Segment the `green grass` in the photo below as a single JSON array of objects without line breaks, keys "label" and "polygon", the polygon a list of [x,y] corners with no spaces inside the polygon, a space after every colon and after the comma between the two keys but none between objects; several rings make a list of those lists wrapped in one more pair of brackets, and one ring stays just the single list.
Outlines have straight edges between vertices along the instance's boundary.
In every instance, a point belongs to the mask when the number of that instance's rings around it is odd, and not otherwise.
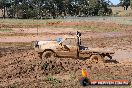
[{"label": "green grass", "polygon": [[98,32],[119,32],[119,29],[115,28],[111,28],[109,29],[101,29],[95,30]]},{"label": "green grass", "polygon": [[[96,27],[98,26],[91,26],[83,25],[85,26],[78,25],[80,26],[75,25],[71,26],[67,25],[68,26],[55,25],[58,24],[61,22],[68,22],[67,20],[63,19],[52,19],[38,20],[34,19],[36,20],[32,19],[0,19],[0,24],[3,24],[7,26],[7,29],[6,27],[0,30],[0,31],[5,32],[10,32],[13,30],[9,28],[38,28],[36,27],[40,28],[44,27],[57,28],[70,28],[80,30],[87,30],[101,32],[118,32],[119,30],[115,28],[101,28],[103,29]],[[74,21],[77,22],[81,22],[78,20]],[[73,22],[73,19],[71,19],[71,22]],[[129,22],[131,22],[130,19]]]},{"label": "green grass", "polygon": [[2,28],[1,30],[0,28],[0,32],[13,32],[13,30],[9,28]]},{"label": "green grass", "polygon": [[102,28],[103,29],[93,26],[50,26],[50,28],[72,28],[76,30],[86,30],[100,32],[118,32],[119,30],[120,29],[114,28],[110,28],[106,29]]},{"label": "green grass", "polygon": [[89,30],[93,31],[97,29],[97,27],[91,26],[75,26],[74,28],[78,29],[79,30]]},{"label": "green grass", "polygon": [[[0,36],[33,36],[37,35],[37,33],[0,33]],[[38,34],[40,35],[44,35],[46,34],[40,33]]]},{"label": "green grass", "polygon": [[47,82],[48,80],[51,84],[55,85],[61,83],[62,81],[58,79],[53,77],[54,76],[48,76],[47,78]]},{"label": "green grass", "polygon": [[1,46],[4,47],[27,47],[25,46],[30,47],[31,47],[31,43],[29,42],[7,42],[9,43],[0,42],[0,48]]},{"label": "green grass", "polygon": [[[19,26],[21,27],[22,26],[22,27],[26,27],[28,25],[30,26],[30,25],[33,25],[33,27],[37,27],[38,26],[38,27],[42,27],[48,23],[50,23],[50,22],[61,22],[62,20],[61,19],[46,19],[46,20],[34,20],[34,19],[0,19],[0,25],[2,23],[2,24],[5,24],[10,26],[10,25]],[[64,20],[63,21],[64,21]]]}]

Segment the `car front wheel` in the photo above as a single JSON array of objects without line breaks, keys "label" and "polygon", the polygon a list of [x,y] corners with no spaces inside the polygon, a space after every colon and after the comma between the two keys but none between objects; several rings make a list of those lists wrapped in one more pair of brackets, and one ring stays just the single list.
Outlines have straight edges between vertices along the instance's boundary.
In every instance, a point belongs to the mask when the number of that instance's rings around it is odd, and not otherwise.
[{"label": "car front wheel", "polygon": [[54,58],[55,54],[54,56],[54,52],[50,51],[45,51],[44,53],[43,51],[42,58],[43,59],[45,59]]}]

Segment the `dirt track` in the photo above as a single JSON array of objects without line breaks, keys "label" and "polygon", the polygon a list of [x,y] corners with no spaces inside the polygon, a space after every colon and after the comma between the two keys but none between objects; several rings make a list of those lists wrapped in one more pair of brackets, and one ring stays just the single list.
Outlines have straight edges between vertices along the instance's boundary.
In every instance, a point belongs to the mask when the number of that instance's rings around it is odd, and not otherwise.
[{"label": "dirt track", "polygon": [[[73,22],[75,21],[68,22],[69,20],[65,21],[47,22],[45,24],[43,23],[38,26],[41,28],[39,28],[34,24],[28,24],[28,22],[25,26],[25,24],[12,24],[12,25],[8,23],[0,23],[0,41],[3,42],[29,42],[37,40],[43,40],[54,39],[58,37],[62,37],[66,35],[70,36],[74,36],[75,35],[77,30],[80,30],[78,31],[82,32],[84,38],[98,38],[113,37],[128,36],[132,34],[132,27],[129,23],[129,25],[121,24],[116,23],[107,21],[100,22],[90,21],[92,22],[86,21],[81,21]],[[2,31],[2,29],[7,29],[7,30],[7,31]],[[8,29],[10,29],[10,31],[9,32]],[[117,19],[116,17],[115,19]]]},{"label": "dirt track", "polygon": [[[92,79],[125,79],[132,80],[132,58],[131,54],[132,50],[132,40],[131,36],[125,36],[127,37],[111,38],[105,38],[100,39],[97,38],[93,40],[88,40],[84,38],[83,41],[88,41],[83,43],[86,45],[90,45],[88,46],[93,47],[105,48],[110,49],[116,52],[115,57],[114,55],[113,59],[117,59],[112,61],[114,62],[109,62],[102,64],[97,65],[93,65],[89,64],[88,60],[83,60],[68,58],[57,58],[53,60],[55,61],[49,62],[51,63],[45,61],[47,60],[41,60],[41,58],[39,58],[39,54],[35,53],[30,47],[10,48],[1,48],[0,61],[0,86],[7,87],[17,87],[21,88],[26,87],[30,88],[41,87],[49,87],[47,88],[54,87],[70,87],[74,86],[77,87],[81,87],[78,80],[81,76],[80,72],[81,72],[82,67],[83,68],[89,71],[91,76],[89,77]],[[119,51],[121,55],[117,55],[119,54]],[[126,56],[129,55],[131,56]],[[123,60],[125,61],[120,61]]]},{"label": "dirt track", "polygon": [[[81,87],[78,80],[81,76],[81,69],[83,68],[89,71],[91,80],[92,79],[125,79],[132,80],[132,33],[131,26],[118,26],[116,25],[112,27],[116,27],[120,29],[120,31],[116,32],[98,32],[94,31],[80,30],[81,31],[83,35],[82,36],[83,45],[86,45],[90,47],[100,48],[107,49],[111,50],[115,52],[115,55],[113,57],[114,61],[107,61],[106,63],[102,64],[94,65],[96,64],[90,64],[88,60],[84,60],[68,58],[53,58],[53,61],[49,62],[46,61],[48,60],[42,60],[39,56],[39,54],[34,51],[30,46],[26,47],[22,47],[16,46],[18,47],[5,46],[8,48],[5,48],[4,44],[0,46],[0,78],[0,87],[4,87],[29,88],[34,88],[38,87],[42,88],[47,87],[47,88],[54,87],[52,88],[66,87],[73,88],[73,86],[77,88]],[[65,35],[71,36],[75,35],[77,29],[69,28],[63,28],[63,31],[61,28],[44,28],[39,30],[39,34],[37,35],[34,33],[38,30],[34,28],[29,29],[31,28],[24,29],[15,28],[13,29],[13,33],[0,33],[0,41],[3,42],[30,42],[37,39],[41,40],[45,40],[49,38],[55,39],[55,37],[61,37]],[[101,28],[105,25],[105,26],[104,30],[108,25],[109,24],[102,24]],[[112,25],[109,25],[109,29],[111,30]],[[97,26],[98,22],[97,25],[95,22],[94,26]],[[52,32],[53,30],[54,29],[54,33]]]},{"label": "dirt track", "polygon": [[[0,86],[9,87],[17,87],[21,88],[26,87],[35,88],[35,86],[38,87],[62,87],[72,87],[73,85],[76,87],[80,87],[78,79],[82,76],[81,75],[80,73],[82,68],[88,70],[91,76],[89,77],[92,79],[125,79],[132,80],[132,62],[121,62],[123,63],[117,62],[110,62],[103,64],[96,65],[92,65],[88,63],[88,60],[83,60],[68,58],[56,58],[56,60],[51,62],[50,63],[45,60],[41,60],[38,55],[38,54],[33,51],[34,50],[24,49],[11,48],[9,49],[1,49],[1,53],[0,64]],[[51,78],[54,77],[55,79]]]}]

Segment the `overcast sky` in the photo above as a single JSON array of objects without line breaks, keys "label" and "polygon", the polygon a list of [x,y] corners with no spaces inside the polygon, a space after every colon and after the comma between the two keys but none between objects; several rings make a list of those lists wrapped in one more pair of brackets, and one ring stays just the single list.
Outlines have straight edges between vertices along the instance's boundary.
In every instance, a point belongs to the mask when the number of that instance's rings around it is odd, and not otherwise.
[{"label": "overcast sky", "polygon": [[120,0],[110,0],[114,5],[118,4]]}]

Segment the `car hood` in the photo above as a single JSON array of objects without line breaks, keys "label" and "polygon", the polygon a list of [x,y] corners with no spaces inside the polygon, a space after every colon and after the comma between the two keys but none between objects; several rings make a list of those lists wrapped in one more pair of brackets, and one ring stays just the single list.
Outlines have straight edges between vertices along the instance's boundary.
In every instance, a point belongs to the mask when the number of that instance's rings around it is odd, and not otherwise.
[{"label": "car hood", "polygon": [[54,44],[58,44],[58,42],[56,41],[38,41],[37,45],[38,44],[39,45],[43,45],[52,44],[50,43]]}]

